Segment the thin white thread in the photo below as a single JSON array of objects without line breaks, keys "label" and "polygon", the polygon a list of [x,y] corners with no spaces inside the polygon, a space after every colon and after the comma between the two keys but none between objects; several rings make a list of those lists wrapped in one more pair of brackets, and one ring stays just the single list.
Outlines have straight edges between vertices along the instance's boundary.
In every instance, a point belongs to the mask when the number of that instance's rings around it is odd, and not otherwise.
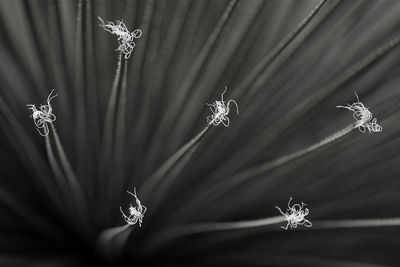
[{"label": "thin white thread", "polygon": [[120,207],[120,210],[122,214],[122,216],[128,225],[134,225],[137,223],[139,223],[140,228],[143,221],[144,215],[147,209],[147,207],[143,205],[141,205],[141,203],[137,196],[136,192],[136,188],[134,188],[134,193],[132,193],[128,191],[127,192],[134,197],[135,197],[136,205],[134,208],[130,203],[130,207],[128,209],[129,213],[129,217],[122,211],[122,207]]},{"label": "thin white thread", "polygon": [[141,29],[136,29],[130,33],[123,20],[116,20],[116,23],[108,21],[104,22],[99,16],[98,18],[102,23],[98,25],[106,31],[110,33],[118,36],[118,40],[119,46],[116,50],[117,51],[124,55],[125,59],[129,59],[133,50],[136,45],[133,39],[137,39],[141,37],[142,33]]},{"label": "thin white thread", "polygon": [[348,110],[353,112],[353,117],[356,121],[356,128],[358,128],[360,132],[364,133],[368,130],[370,133],[373,132],[381,132],[383,127],[379,125],[376,118],[373,118],[372,114],[367,107],[363,106],[365,105],[359,101],[359,99],[358,95],[354,92],[356,96],[357,100],[358,101],[352,104],[347,104],[347,106],[335,106],[338,108],[343,108],[348,109]]},{"label": "thin white thread", "polygon": [[27,106],[30,111],[32,111],[32,113],[30,117],[33,118],[36,128],[37,126],[37,130],[42,136],[46,136],[49,134],[49,130],[48,123],[52,123],[56,120],[56,116],[52,113],[53,109],[50,103],[52,99],[56,97],[58,94],[51,96],[54,90],[55,89],[53,89],[48,96],[47,101],[47,105],[40,105],[39,109],[38,110],[34,104],[28,104]]},{"label": "thin white thread", "polygon": [[306,204],[302,202],[301,201],[301,205],[299,204],[294,204],[293,206],[289,206],[292,199],[292,197],[290,197],[287,210],[285,213],[277,206],[275,206],[285,218],[285,221],[287,221],[287,225],[286,226],[282,226],[280,227],[286,230],[290,227],[291,229],[295,228],[299,225],[303,225],[306,227],[311,227],[312,223],[308,220],[304,218],[309,214],[309,212],[308,208],[303,209]]},{"label": "thin white thread", "polygon": [[230,100],[225,104],[223,97],[224,93],[227,91],[227,87],[225,85],[225,89],[221,95],[221,100],[217,100],[212,104],[207,104],[210,108],[213,114],[209,116],[207,116],[207,123],[210,125],[218,126],[221,122],[225,127],[229,127],[230,121],[228,117],[227,117],[230,111],[229,107],[230,103],[233,103],[236,107],[237,114],[239,114],[238,106],[235,100]]}]

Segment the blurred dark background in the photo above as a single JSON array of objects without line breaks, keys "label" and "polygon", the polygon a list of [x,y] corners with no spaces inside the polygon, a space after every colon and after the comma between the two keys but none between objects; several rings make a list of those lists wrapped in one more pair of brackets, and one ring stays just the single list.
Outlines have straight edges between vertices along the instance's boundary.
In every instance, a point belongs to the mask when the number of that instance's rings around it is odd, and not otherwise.
[{"label": "blurred dark background", "polygon": [[[361,219],[398,218],[400,211],[399,122],[400,2],[393,0],[316,1],[312,0],[218,1],[163,0],[119,1],[97,0],[0,0],[0,266],[101,266],[105,265],[216,266],[399,266],[400,224],[357,227],[322,227],[322,222]],[[181,234],[186,225],[254,220],[280,215],[275,206],[286,207],[290,196],[295,203],[306,202],[311,213],[306,217],[315,225],[284,231],[279,224],[247,229]],[[260,172],[246,171],[254,167],[306,148],[343,129],[354,121],[351,113],[335,106],[356,102],[355,92],[384,129],[379,133],[360,133],[357,129],[309,153]],[[226,85],[225,100],[234,99],[239,105],[239,116],[232,109],[229,115],[230,127],[214,126],[152,185],[152,174],[177,151],[207,126],[206,117],[212,113],[206,105],[220,98]],[[53,88],[58,95],[51,103],[57,119],[54,123],[60,142],[83,194],[82,201],[62,178],[74,177],[65,165],[53,130],[45,139],[36,130],[26,104],[46,104],[46,98]],[[104,229],[124,225],[118,206],[125,208],[135,201],[125,192],[137,188],[139,198],[148,209],[141,227],[135,225],[114,240],[102,248],[98,238]],[[142,33],[129,60],[122,60],[119,76],[117,70],[119,59],[117,38],[100,28],[98,17],[111,21],[123,20],[129,30],[141,29]],[[168,239],[158,238],[165,232],[174,234]],[[118,82],[112,91],[114,78]]]}]

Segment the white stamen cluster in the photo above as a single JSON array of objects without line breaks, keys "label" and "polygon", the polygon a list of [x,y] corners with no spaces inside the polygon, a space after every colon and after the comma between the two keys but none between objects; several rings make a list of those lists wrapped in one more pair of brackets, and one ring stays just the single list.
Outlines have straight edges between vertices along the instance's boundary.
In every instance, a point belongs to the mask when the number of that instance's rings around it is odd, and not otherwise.
[{"label": "white stamen cluster", "polygon": [[352,104],[347,104],[347,106],[337,106],[337,108],[343,108],[348,109],[348,110],[353,112],[353,117],[356,121],[356,126],[359,130],[360,132],[365,133],[367,130],[371,133],[372,132],[381,132],[383,127],[379,125],[376,118],[373,118],[372,114],[367,107],[365,107],[363,103],[360,102],[357,94],[355,93],[357,100],[358,101]]},{"label": "white stamen cluster", "polygon": [[37,131],[43,136],[47,136],[49,133],[48,123],[52,123],[56,120],[56,116],[51,112],[53,111],[50,102],[53,98],[57,96],[57,94],[53,96],[51,96],[54,90],[52,90],[48,96],[47,101],[47,105],[40,105],[39,109],[37,109],[35,105],[31,104],[27,105],[29,110],[32,111],[31,117],[33,118],[36,128],[37,126]]},{"label": "white stamen cluster", "polygon": [[288,203],[288,208],[286,212],[285,213],[277,206],[275,206],[285,218],[285,221],[287,221],[287,225],[286,226],[282,226],[280,227],[286,230],[290,227],[291,229],[293,228],[297,228],[297,225],[303,225],[307,227],[312,227],[312,223],[308,220],[304,218],[309,214],[309,211],[306,207],[303,212],[303,207],[307,205],[302,202],[300,206],[300,204],[294,204],[293,206],[289,206],[292,199],[292,197],[290,197],[290,199]]},{"label": "white stamen cluster", "polygon": [[98,18],[101,22],[102,23],[98,25],[101,27],[106,31],[107,31],[118,36],[118,40],[119,46],[116,50],[125,55],[125,59],[129,59],[134,48],[136,44],[135,45],[134,39],[137,39],[141,37],[142,33],[143,32],[139,29],[135,29],[133,32],[129,32],[123,20],[116,20],[116,23],[108,21],[105,23],[99,16]]},{"label": "white stamen cluster", "polygon": [[236,106],[237,114],[239,114],[237,102],[233,100],[230,100],[225,104],[223,97],[223,96],[227,89],[227,87],[225,87],[225,89],[221,95],[221,100],[216,100],[215,103],[211,104],[206,104],[211,107],[210,108],[213,114],[209,116],[207,116],[207,123],[210,124],[214,124],[212,125],[217,126],[221,123],[226,127],[228,127],[230,123],[230,121],[228,117],[227,117],[230,111],[229,106],[230,103],[232,103]]},{"label": "white stamen cluster", "polygon": [[128,216],[123,212],[121,207],[120,206],[120,210],[124,219],[126,223],[130,225],[134,225],[138,222],[140,227],[143,221],[144,215],[147,209],[147,207],[143,206],[140,201],[137,197],[136,190],[136,188],[134,188],[134,193],[132,193],[128,191],[127,192],[134,197],[135,197],[136,205],[134,208],[130,203],[130,207],[128,208],[129,214]]}]

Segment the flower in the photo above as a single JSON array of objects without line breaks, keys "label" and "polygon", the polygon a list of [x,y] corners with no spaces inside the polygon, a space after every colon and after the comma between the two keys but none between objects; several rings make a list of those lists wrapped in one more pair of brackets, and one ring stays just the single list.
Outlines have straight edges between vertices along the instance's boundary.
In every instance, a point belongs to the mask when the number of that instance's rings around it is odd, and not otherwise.
[{"label": "flower", "polygon": [[143,205],[141,205],[141,203],[137,196],[136,192],[136,188],[134,188],[134,193],[132,193],[128,191],[127,192],[134,197],[135,197],[136,205],[134,208],[131,204],[128,210],[129,211],[129,215],[128,216],[123,212],[121,206],[120,208],[121,214],[122,212],[123,217],[127,224],[132,225],[137,224],[135,223],[139,222],[139,227],[143,221],[144,215],[147,209],[147,207]]},{"label": "flower", "polygon": [[353,112],[353,116],[356,121],[355,129],[356,128],[358,128],[360,132],[365,133],[367,129],[370,133],[373,132],[379,132],[383,131],[381,126],[377,124],[377,119],[373,118],[372,114],[367,107],[365,107],[363,103],[360,102],[357,94],[355,93],[357,100],[358,101],[352,104],[347,104],[347,106],[335,106],[338,108],[343,108],[348,109],[348,110]]},{"label": "flower", "polygon": [[303,209],[304,206],[307,206],[302,201],[300,206],[300,204],[294,204],[293,206],[289,206],[292,199],[292,197],[290,197],[287,210],[285,213],[277,206],[275,206],[280,212],[281,214],[285,216],[285,220],[287,221],[287,225],[285,226],[280,226],[287,231],[288,227],[293,228],[297,228],[297,225],[303,225],[307,227],[312,227],[312,223],[308,220],[304,218],[309,214],[309,212],[308,208]]},{"label": "flower", "polygon": [[[48,96],[47,101],[47,105],[40,105],[39,109],[37,109],[35,105],[31,104],[27,105],[29,110],[32,111],[31,117],[33,118],[36,128],[37,126],[37,131],[43,136],[47,136],[49,133],[49,129],[47,123],[51,123],[55,121],[56,120],[56,116],[52,113],[53,110],[50,101],[58,95],[51,96],[54,90],[52,90]],[[42,128],[43,132],[41,130]]]},{"label": "flower", "polygon": [[123,20],[117,20],[116,23],[108,21],[106,24],[99,16],[98,18],[101,22],[102,23],[98,25],[101,27],[105,30],[113,34],[118,36],[119,47],[115,50],[125,55],[125,59],[129,59],[134,48],[136,44],[135,45],[134,39],[137,39],[141,37],[142,33],[143,32],[139,29],[135,29],[133,32],[129,32]]},{"label": "flower", "polygon": [[225,87],[225,89],[221,95],[221,100],[216,100],[215,103],[211,104],[206,104],[211,107],[210,108],[213,114],[209,116],[207,116],[207,122],[210,126],[212,124],[216,126],[218,126],[221,122],[225,127],[229,127],[230,121],[228,117],[230,111],[229,107],[230,103],[233,103],[236,107],[237,114],[239,114],[238,106],[235,100],[230,100],[225,104],[223,97],[223,96],[227,89],[227,87]]}]

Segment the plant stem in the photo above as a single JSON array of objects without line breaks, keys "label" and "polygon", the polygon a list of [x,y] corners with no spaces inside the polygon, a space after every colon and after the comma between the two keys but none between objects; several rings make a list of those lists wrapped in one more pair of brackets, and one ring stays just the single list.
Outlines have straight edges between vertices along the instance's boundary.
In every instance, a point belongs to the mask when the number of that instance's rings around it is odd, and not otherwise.
[{"label": "plant stem", "polygon": [[146,199],[154,189],[154,187],[158,185],[160,181],[184,156],[188,151],[201,141],[201,140],[210,128],[210,125],[207,125],[203,130],[183,146],[163,163],[160,168],[155,171],[145,182],[142,188],[142,194]]},{"label": "plant stem", "polygon": [[353,129],[357,128],[358,124],[353,123],[345,128],[325,138],[319,142],[315,144],[299,150],[295,152],[285,155],[273,160],[262,164],[257,166],[252,167],[241,172],[235,175],[228,179],[225,179],[221,182],[216,184],[200,194],[184,207],[182,208],[181,212],[192,212],[194,206],[198,205],[199,203],[212,202],[216,200],[220,196],[230,189],[248,180],[264,173],[270,170],[285,164],[291,161],[301,157],[330,143],[331,143],[340,138],[351,132]]},{"label": "plant stem", "polygon": [[99,235],[97,239],[97,250],[99,254],[105,257],[110,260],[120,255],[130,233],[132,229],[131,225],[126,224],[126,225],[110,228],[103,230]]},{"label": "plant stem", "polygon": [[86,210],[86,201],[85,196],[77,177],[72,168],[65,153],[64,149],[61,143],[60,139],[54,126],[51,122],[50,122],[57,150],[61,163],[66,175],[67,180],[70,186],[71,191],[74,199],[76,201],[77,209],[80,213],[82,221],[84,225],[88,225],[86,219],[85,219],[87,215]]},{"label": "plant stem", "polygon": [[219,231],[227,231],[245,229],[268,226],[280,223],[285,221],[285,216],[275,216],[266,218],[253,220],[232,222],[201,223],[196,224],[192,224],[177,226],[167,229],[163,230],[160,234],[156,235],[145,244],[144,248],[145,250],[149,248],[153,249],[157,247],[158,248],[174,239],[189,235],[212,232]]},{"label": "plant stem", "polygon": [[313,222],[313,227],[310,229],[332,229],[353,228],[376,227],[389,227],[400,226],[400,218],[371,218],[369,219],[358,219],[338,220],[316,221]]}]

